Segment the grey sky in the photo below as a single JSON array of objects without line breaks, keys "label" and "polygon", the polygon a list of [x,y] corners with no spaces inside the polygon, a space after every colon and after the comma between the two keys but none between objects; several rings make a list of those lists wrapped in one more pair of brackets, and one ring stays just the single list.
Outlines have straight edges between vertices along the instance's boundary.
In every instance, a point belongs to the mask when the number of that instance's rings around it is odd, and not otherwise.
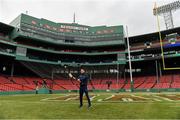
[{"label": "grey sky", "polygon": [[[112,25],[127,25],[129,28],[129,33],[132,37],[132,35],[137,35],[157,31],[157,23],[155,18],[152,13],[152,9],[155,1],[159,5],[161,5],[175,1],[176,0],[0,0],[0,21],[5,23],[9,23],[16,17],[21,13],[25,13],[25,11],[28,11],[28,14],[39,18],[44,18],[56,22],[60,22],[71,23],[73,20],[73,13],[76,12],[76,20],[79,24],[83,24],[92,26],[107,25],[111,26]],[[175,12],[174,16],[174,20],[175,26],[180,26],[180,10]],[[165,29],[164,22],[161,16],[161,29]]]}]

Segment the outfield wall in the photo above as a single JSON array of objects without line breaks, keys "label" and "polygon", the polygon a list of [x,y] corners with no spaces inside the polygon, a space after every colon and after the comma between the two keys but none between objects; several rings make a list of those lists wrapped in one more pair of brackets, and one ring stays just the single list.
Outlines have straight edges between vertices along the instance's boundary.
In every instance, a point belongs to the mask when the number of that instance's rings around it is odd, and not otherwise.
[{"label": "outfield wall", "polygon": [[[180,92],[180,88],[174,88],[170,89],[134,89],[133,93],[134,92]],[[38,92],[40,93],[38,94],[51,94],[49,93],[53,94],[66,93],[77,93],[80,91],[76,90],[52,90],[51,92],[46,90],[42,90]],[[1,90],[0,95],[10,95],[25,94],[36,94],[36,91],[34,90],[32,91],[14,91],[2,92]],[[123,92],[131,92],[131,90],[129,89],[121,89],[117,90],[89,90],[89,92],[96,92],[94,93],[103,92],[111,92],[115,93],[116,91],[116,93]]]},{"label": "outfield wall", "polygon": [[2,92],[1,90],[0,95],[10,95],[23,94],[35,94],[35,91],[10,91]]}]

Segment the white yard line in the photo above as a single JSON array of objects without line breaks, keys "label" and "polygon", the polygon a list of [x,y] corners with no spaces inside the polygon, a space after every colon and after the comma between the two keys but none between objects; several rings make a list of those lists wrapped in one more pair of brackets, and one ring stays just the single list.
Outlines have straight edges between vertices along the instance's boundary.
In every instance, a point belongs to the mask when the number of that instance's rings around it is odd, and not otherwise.
[{"label": "white yard line", "polygon": [[154,99],[151,95],[151,98],[142,97],[142,96],[131,95],[131,96],[140,98],[149,100],[160,101],[158,102],[162,101],[162,100],[155,98]]},{"label": "white yard line", "polygon": [[100,102],[103,100],[101,99],[96,100],[99,102]]},{"label": "white yard line", "polygon": [[130,95],[133,97],[142,98],[140,99],[145,99],[149,100],[151,98],[142,97],[142,96]]},{"label": "white yard line", "polygon": [[155,95],[153,96],[159,98],[160,98],[167,101],[175,101],[168,98],[163,97]]},{"label": "white yard line", "polygon": [[[40,100],[40,101],[62,101],[62,100],[55,100],[55,99],[57,99],[57,98],[66,97],[71,95],[65,95],[65,96],[53,97],[53,98],[45,98]],[[64,101],[70,101],[70,100],[74,100],[80,97],[79,96],[76,96],[76,97],[70,97],[70,98],[65,99]],[[90,98],[91,102],[96,96],[94,96]],[[53,99],[54,99],[54,100]]]},{"label": "white yard line", "polygon": [[89,99],[91,100],[92,102],[93,100],[96,96],[95,95]]},{"label": "white yard line", "polygon": [[112,98],[116,95],[111,95],[111,96],[104,99],[105,100],[107,100]]},{"label": "white yard line", "polygon": [[80,97],[78,96],[74,97],[67,98],[66,100],[63,101],[68,101],[78,99]]},{"label": "white yard line", "polygon": [[46,98],[39,100],[42,101],[48,101],[50,99],[56,99],[60,97],[55,97],[53,98]]},{"label": "white yard line", "polygon": [[130,98],[122,98],[122,101],[127,102],[132,102],[134,100]]},{"label": "white yard line", "polygon": [[[49,101],[49,99],[54,99],[60,98],[65,96],[61,96],[57,97],[52,97],[50,98],[50,97],[39,100],[41,101]],[[66,97],[70,95],[65,95]]]}]

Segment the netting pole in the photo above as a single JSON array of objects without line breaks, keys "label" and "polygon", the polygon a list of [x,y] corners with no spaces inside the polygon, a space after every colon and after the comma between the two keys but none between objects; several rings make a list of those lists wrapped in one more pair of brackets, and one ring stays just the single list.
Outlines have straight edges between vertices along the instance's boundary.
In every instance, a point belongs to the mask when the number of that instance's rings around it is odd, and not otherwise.
[{"label": "netting pole", "polygon": [[14,63],[12,63],[11,70],[11,77],[15,76],[14,75]]},{"label": "netting pole", "polygon": [[51,79],[53,80],[54,78],[54,70],[52,69]]},{"label": "netting pole", "polygon": [[159,81],[158,68],[158,64],[156,59],[155,63],[156,75],[156,84],[158,84],[158,92],[159,90]]},{"label": "netting pole", "polygon": [[117,91],[119,88],[118,89],[119,85],[119,64],[117,62],[117,84],[116,82],[117,86]]}]

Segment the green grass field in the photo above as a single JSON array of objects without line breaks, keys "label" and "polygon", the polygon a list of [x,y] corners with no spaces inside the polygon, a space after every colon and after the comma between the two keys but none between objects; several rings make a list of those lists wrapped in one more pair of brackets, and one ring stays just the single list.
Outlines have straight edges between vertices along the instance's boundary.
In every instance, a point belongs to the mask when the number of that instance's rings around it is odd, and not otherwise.
[{"label": "green grass field", "polygon": [[40,95],[18,95],[4,96],[0,96],[0,119],[15,119],[13,118],[20,119],[135,119],[180,119],[180,93],[132,93],[90,93],[92,101],[92,108],[87,109],[87,103],[84,99],[84,105],[82,109],[78,108],[79,103],[78,98],[78,94],[72,93],[74,94],[62,94]]}]

